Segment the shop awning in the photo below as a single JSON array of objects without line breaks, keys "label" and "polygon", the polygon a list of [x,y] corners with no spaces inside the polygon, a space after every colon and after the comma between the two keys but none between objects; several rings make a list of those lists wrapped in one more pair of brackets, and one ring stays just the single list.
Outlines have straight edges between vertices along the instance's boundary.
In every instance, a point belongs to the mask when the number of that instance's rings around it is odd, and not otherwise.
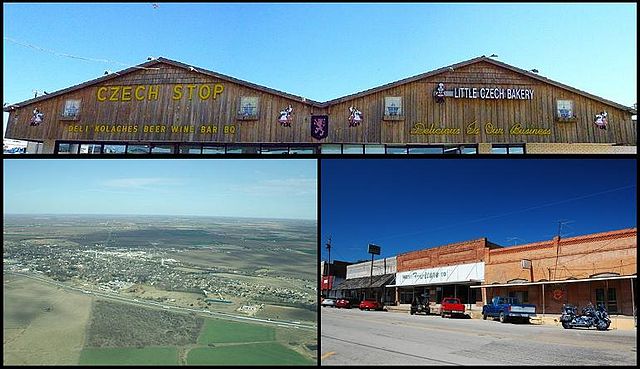
[{"label": "shop awning", "polygon": [[356,289],[377,288],[381,287],[385,285],[395,278],[395,273],[390,273],[392,274],[376,275],[372,277],[365,277],[349,279],[346,280],[334,288],[334,290],[347,290]]},{"label": "shop awning", "polygon": [[607,280],[630,279],[638,277],[635,275],[630,275],[628,276],[614,276],[610,277],[590,278],[577,279],[559,280],[546,281],[530,282],[506,283],[498,284],[489,284],[473,286],[470,286],[470,288],[481,288],[500,287],[521,286],[551,284],[571,283],[582,282],[602,281]]}]

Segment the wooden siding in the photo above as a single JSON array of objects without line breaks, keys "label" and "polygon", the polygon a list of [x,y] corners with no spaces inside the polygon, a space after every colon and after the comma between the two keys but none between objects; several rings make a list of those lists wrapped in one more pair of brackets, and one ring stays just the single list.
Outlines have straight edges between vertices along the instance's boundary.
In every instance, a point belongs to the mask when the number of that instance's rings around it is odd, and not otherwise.
[{"label": "wooden siding", "polygon": [[[386,88],[325,104],[305,102],[243,84],[192,71],[166,63],[155,64],[161,69],[140,70],[20,107],[11,112],[5,137],[38,141],[49,139],[77,141],[268,143],[384,143],[388,144],[463,143],[610,143],[636,145],[637,141],[630,113],[597,100],[485,61],[480,61],[459,68]],[[448,90],[457,87],[529,88],[534,90],[534,98],[530,100],[495,100],[446,98],[443,104],[436,103],[432,93],[439,82],[443,82]],[[160,85],[158,100],[96,101],[99,87]],[[202,100],[196,96],[190,100],[184,97],[177,100],[172,99],[175,84],[213,85],[217,83],[224,85],[224,92],[215,99]],[[236,118],[241,96],[259,96],[259,113],[258,120],[242,121]],[[383,120],[384,100],[385,96],[401,96],[403,100],[404,120],[390,121]],[[317,140],[311,137],[310,118],[311,114],[329,114],[329,133],[327,139]],[[556,99],[573,99],[577,122],[561,122],[555,120]],[[449,135],[411,135],[417,123],[440,128],[460,128],[460,133]],[[78,120],[61,120],[66,99],[81,99],[81,112]],[[518,122],[524,127],[549,128],[551,135],[510,135],[509,128]],[[98,132],[95,125],[115,125],[136,126],[137,132],[125,133]],[[294,120],[290,127],[282,127],[278,121],[279,111],[290,104],[294,110]],[[349,106],[356,106],[363,114],[364,121],[357,127],[348,127]],[[599,130],[593,122],[594,115],[604,110],[608,113],[608,130]],[[29,122],[35,107],[45,114],[44,124],[30,127]],[[488,122],[505,133],[490,136],[484,129]],[[165,132],[144,133],[144,126],[165,126]],[[173,133],[170,126],[193,127],[193,132]],[[467,134],[466,127],[474,121],[480,130],[479,134]],[[202,125],[217,127],[217,133],[199,133]],[[224,126],[234,126],[235,134],[225,133]],[[75,126],[89,130],[80,132],[71,130]]]}]

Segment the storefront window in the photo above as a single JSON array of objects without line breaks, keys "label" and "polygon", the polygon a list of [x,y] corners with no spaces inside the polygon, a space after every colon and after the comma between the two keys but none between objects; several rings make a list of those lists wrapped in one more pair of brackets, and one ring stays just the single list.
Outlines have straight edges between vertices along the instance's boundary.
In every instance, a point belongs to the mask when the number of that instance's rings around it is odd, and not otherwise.
[{"label": "storefront window", "polygon": [[151,151],[149,145],[129,145],[127,148],[127,153],[130,154],[147,154]]},{"label": "storefront window", "polygon": [[290,147],[289,152],[291,154],[315,154],[315,149],[312,147]]},{"label": "storefront window", "polygon": [[385,149],[384,145],[365,145],[364,150],[366,155],[367,154],[383,154],[385,153]]},{"label": "storefront window", "polygon": [[151,149],[151,153],[154,154],[173,154],[174,152],[174,146],[172,145],[154,145]]},{"label": "storefront window", "polygon": [[229,154],[258,154],[259,152],[259,147],[257,146],[228,146],[227,149],[226,153]]},{"label": "storefront window", "polygon": [[202,149],[202,154],[223,154],[225,153],[225,149],[224,146],[204,146]]},{"label": "storefront window", "polygon": [[469,147],[463,146],[462,149],[462,154],[477,154],[477,148],[475,147]]},{"label": "storefront window", "polygon": [[443,148],[441,147],[410,147],[408,150],[409,154],[443,154]]},{"label": "storefront window", "polygon": [[341,145],[339,144],[325,144],[321,146],[321,153],[324,154],[341,154],[342,152]]},{"label": "storefront window", "polygon": [[607,309],[609,313],[614,313],[618,312],[617,307],[616,289],[614,288],[608,288],[608,292],[607,297],[608,298],[607,303]]},{"label": "storefront window", "polygon": [[387,146],[386,149],[386,153],[389,154],[407,154],[407,148],[405,147],[393,147]]},{"label": "storefront window", "polygon": [[262,155],[263,154],[288,154],[288,147],[267,147],[263,146],[261,150]]},{"label": "storefront window", "polygon": [[179,149],[179,153],[184,154],[201,154],[202,150],[201,146],[197,145],[181,145]]},{"label": "storefront window", "polygon": [[79,153],[82,154],[100,154],[101,152],[101,145],[97,144],[81,144],[80,147]]},{"label": "storefront window", "polygon": [[508,148],[503,146],[497,146],[499,147],[493,146],[492,145],[491,152],[493,154],[508,154]]},{"label": "storefront window", "polygon": [[343,145],[343,154],[362,154],[364,153],[363,149],[363,145],[352,145],[347,144]]},{"label": "storefront window", "polygon": [[126,146],[124,145],[104,145],[103,153],[108,154],[121,154],[125,153]]},{"label": "storefront window", "polygon": [[509,154],[524,154],[524,147],[522,146],[510,146],[509,149]]}]

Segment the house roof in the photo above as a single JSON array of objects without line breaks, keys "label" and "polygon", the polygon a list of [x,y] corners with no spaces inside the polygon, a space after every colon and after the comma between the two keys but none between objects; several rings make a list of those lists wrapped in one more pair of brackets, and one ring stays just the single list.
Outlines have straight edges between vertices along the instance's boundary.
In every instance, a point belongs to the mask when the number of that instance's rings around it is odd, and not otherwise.
[{"label": "house roof", "polygon": [[542,82],[561,88],[633,114],[638,114],[635,109],[614,102],[549,79],[532,72],[518,68],[483,55],[475,58],[414,76],[356,93],[324,102],[319,102],[266,87],[215,72],[162,57],[92,80],[45,95],[7,106],[3,110],[7,113],[15,108],[41,101],[63,94],[117,78],[141,69],[150,68],[162,63],[183,69],[193,73],[199,73],[275,95],[317,107],[321,108],[362,97],[401,85],[437,75],[480,62],[486,62],[512,71]]}]

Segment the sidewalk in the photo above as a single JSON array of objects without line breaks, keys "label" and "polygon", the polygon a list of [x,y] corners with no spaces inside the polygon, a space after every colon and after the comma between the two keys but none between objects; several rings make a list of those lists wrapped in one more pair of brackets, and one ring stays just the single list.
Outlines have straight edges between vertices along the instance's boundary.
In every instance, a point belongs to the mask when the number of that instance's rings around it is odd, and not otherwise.
[{"label": "sidewalk", "polygon": [[[610,315],[611,322],[610,329],[628,330],[632,330],[636,329],[635,322],[633,317],[628,316]],[[562,327],[559,319],[561,314],[545,314],[543,318],[541,314],[536,317],[530,319],[531,324],[542,325],[550,325]],[[386,308],[389,312],[409,314],[409,305],[402,305],[398,306],[386,306]],[[482,315],[481,310],[473,310],[465,312],[469,315],[474,319],[482,319]]]}]

